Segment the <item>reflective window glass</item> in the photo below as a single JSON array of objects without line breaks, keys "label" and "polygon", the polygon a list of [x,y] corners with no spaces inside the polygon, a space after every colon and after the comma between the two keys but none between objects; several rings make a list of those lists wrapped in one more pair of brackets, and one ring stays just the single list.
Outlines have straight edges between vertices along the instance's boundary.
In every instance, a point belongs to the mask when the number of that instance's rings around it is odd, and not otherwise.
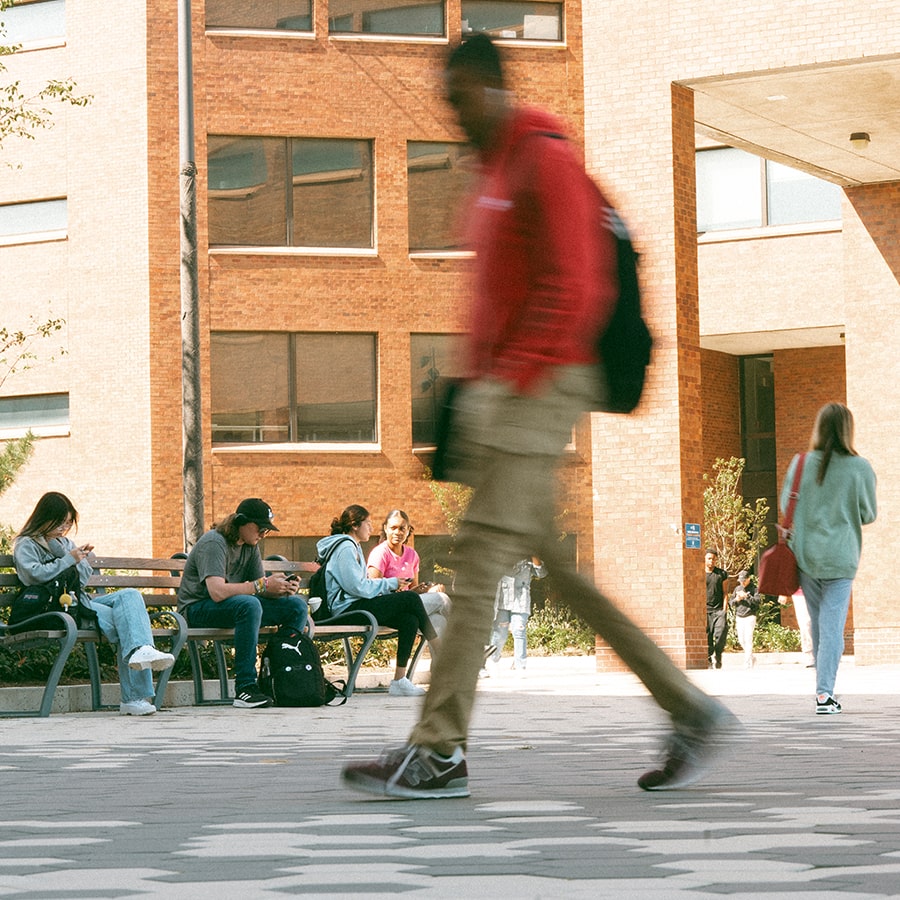
[{"label": "reflective window glass", "polygon": [[486,33],[497,39],[512,40],[561,41],[563,37],[563,3],[519,2],[515,0],[462,0],[462,37],[477,33]]},{"label": "reflective window glass", "polygon": [[460,249],[459,211],[461,202],[469,186],[475,163],[472,148],[465,144],[429,142],[408,142],[407,147],[408,200],[408,230],[410,251],[436,251]]},{"label": "reflective window glass", "polygon": [[419,0],[329,0],[329,29],[331,33],[365,33],[408,36],[443,36],[445,32],[444,2],[423,2]]}]

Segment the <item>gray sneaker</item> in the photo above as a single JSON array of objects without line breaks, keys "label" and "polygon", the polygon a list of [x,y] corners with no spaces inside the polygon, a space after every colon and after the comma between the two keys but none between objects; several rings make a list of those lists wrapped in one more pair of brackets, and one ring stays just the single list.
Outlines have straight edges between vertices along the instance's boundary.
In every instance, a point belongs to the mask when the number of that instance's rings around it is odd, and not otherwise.
[{"label": "gray sneaker", "polygon": [[666,743],[663,762],[659,768],[647,771],[638,780],[638,786],[647,791],[680,789],[701,779],[721,761],[726,747],[732,738],[738,733],[740,726],[736,717],[723,705],[715,701],[715,705],[703,724],[690,726],[678,723]]},{"label": "gray sneaker", "polygon": [[469,796],[466,761],[462,749],[458,747],[450,757],[446,758],[424,747],[406,746],[387,750],[375,761],[345,764],[341,778],[348,787],[364,792],[400,799],[453,798]]}]

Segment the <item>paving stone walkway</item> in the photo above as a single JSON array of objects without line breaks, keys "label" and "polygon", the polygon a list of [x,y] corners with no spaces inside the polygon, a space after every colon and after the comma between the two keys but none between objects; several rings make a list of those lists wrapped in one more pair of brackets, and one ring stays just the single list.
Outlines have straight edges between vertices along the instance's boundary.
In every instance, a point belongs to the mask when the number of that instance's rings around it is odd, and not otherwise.
[{"label": "paving stone walkway", "polygon": [[337,781],[341,762],[404,740],[419,701],[379,693],[357,694],[345,707],[308,710],[173,709],[143,720],[96,712],[1,721],[0,770],[0,898],[273,898],[277,897],[568,898],[818,898],[832,894],[856,900],[900,896],[900,666],[864,668],[844,663],[837,682],[846,712],[833,718],[813,715],[812,674],[795,658],[772,659],[746,671],[733,660],[721,671],[691,673],[696,682],[724,699],[746,726],[724,767],[693,788],[673,793],[643,793],[634,780],[656,757],[666,728],[660,713],[631,676],[594,673],[592,660],[531,659],[525,678],[500,670],[483,682],[469,754],[471,799],[420,802],[384,801],[347,792]]}]

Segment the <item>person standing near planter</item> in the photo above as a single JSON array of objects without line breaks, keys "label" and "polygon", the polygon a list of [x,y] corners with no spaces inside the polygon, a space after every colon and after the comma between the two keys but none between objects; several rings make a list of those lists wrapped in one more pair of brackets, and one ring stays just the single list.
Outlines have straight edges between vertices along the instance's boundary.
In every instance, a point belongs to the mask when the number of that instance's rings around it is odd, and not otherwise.
[{"label": "person standing near planter", "polygon": [[744,665],[749,668],[755,665],[755,657],[753,653],[754,634],[760,602],[760,595],[750,588],[751,574],[746,570],[742,570],[738,575],[738,582],[728,602],[735,614],[735,624],[738,640],[744,652]]},{"label": "person standing near planter", "polygon": [[725,605],[725,592],[724,585],[729,576],[725,570],[717,566],[718,554],[716,550],[709,548],[705,553],[707,628],[709,668],[722,668],[722,655],[727,641],[727,615]]},{"label": "person standing near planter", "polygon": [[[799,488],[789,544],[797,560],[799,578],[810,616],[816,674],[816,714],[823,715],[841,713],[841,705],[834,695],[836,676],[844,646],[843,632],[848,612],[853,581],[859,565],[862,545],[861,527],[876,519],[876,476],[869,462],[853,449],[854,425],[852,413],[843,403],[829,403],[820,409],[815,422]],[[800,459],[797,454],[788,467],[780,497],[781,509],[787,508],[792,489],[794,473]]]}]

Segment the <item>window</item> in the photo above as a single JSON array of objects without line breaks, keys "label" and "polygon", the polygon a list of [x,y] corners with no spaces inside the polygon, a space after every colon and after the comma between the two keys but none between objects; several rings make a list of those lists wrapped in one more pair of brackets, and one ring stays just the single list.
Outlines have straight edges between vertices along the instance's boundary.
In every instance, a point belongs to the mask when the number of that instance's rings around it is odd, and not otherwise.
[{"label": "window", "polygon": [[412,413],[412,447],[429,447],[435,444],[435,426],[445,379],[459,374],[458,336],[446,334],[411,334],[410,339]]},{"label": "window", "polygon": [[38,42],[50,42],[65,38],[65,0],[43,0],[39,2],[15,5],[0,12],[0,20],[3,24],[5,32],[4,43],[12,45],[26,45]]},{"label": "window", "polygon": [[775,524],[778,508],[777,479],[775,395],[773,356],[741,357],[740,371],[742,450],[746,462],[742,478],[742,492],[744,499],[752,504],[760,497],[766,498],[770,509],[768,524]]},{"label": "window", "polygon": [[56,199],[54,200],[38,201],[0,205],[0,242],[8,242],[12,239],[21,238],[36,240],[65,235],[67,227],[67,199]]},{"label": "window", "polygon": [[65,393],[0,398],[0,438],[9,438],[23,435],[30,430],[35,434],[41,436],[50,436],[68,433],[69,425],[69,395]]},{"label": "window", "polygon": [[477,33],[486,33],[497,39],[548,41],[560,42],[563,38],[563,3],[517,2],[513,0],[462,0],[462,37]]},{"label": "window", "polygon": [[279,246],[321,248],[371,248],[374,244],[373,168],[371,142],[359,140],[301,138],[224,137],[210,136],[208,148],[209,205],[209,243],[218,246]]},{"label": "window", "polygon": [[213,442],[217,444],[298,443],[324,444],[376,443],[376,343],[374,334],[323,333],[219,332],[211,335],[211,389]]},{"label": "window", "polygon": [[445,35],[444,2],[423,2],[419,0],[329,0],[329,29],[331,33],[342,33],[440,37]]},{"label": "window", "polygon": [[838,186],[786,166],[766,160],[736,148],[721,148],[699,151],[696,156],[698,232],[780,225],[788,225],[841,219],[841,191]]},{"label": "window", "polygon": [[413,252],[457,250],[460,246],[457,223],[460,202],[469,184],[474,159],[472,149],[464,144],[429,142],[408,142],[407,149],[409,250]]},{"label": "window", "polygon": [[[292,536],[286,535],[282,532],[271,532],[265,537],[264,548],[264,558],[273,555],[281,556],[291,561],[310,562],[315,561],[318,555],[316,546],[318,541],[325,535],[311,536]],[[276,510],[276,522],[279,514]]]},{"label": "window", "polygon": [[221,28],[312,32],[312,0],[256,0],[252,2],[245,0],[206,0],[206,28]]}]

